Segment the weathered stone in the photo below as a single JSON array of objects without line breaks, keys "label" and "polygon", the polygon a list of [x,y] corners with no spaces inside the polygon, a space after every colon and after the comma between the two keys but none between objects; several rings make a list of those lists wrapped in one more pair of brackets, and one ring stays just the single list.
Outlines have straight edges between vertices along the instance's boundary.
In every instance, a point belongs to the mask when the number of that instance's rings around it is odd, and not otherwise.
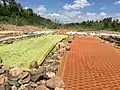
[{"label": "weathered stone", "polygon": [[30,74],[33,75],[37,74],[37,69],[34,68],[30,70]]},{"label": "weathered stone", "polygon": [[25,85],[21,85],[18,90],[28,90],[28,88],[26,88],[30,85],[28,84],[23,84]]},{"label": "weathered stone", "polygon": [[66,46],[66,51],[70,51],[71,50],[69,46]]},{"label": "weathered stone", "polygon": [[64,90],[64,88],[62,88],[56,87],[55,90]]},{"label": "weathered stone", "polygon": [[0,85],[4,83],[5,83],[5,76],[4,75],[0,75]]},{"label": "weathered stone", "polygon": [[5,70],[4,76],[5,75],[7,77],[9,77],[10,76],[9,71],[10,70]]},{"label": "weathered stone", "polygon": [[55,73],[53,72],[47,72],[46,75],[50,78],[55,76]]},{"label": "weathered stone", "polygon": [[24,78],[28,77],[29,73],[28,72],[24,72],[22,73],[18,76],[20,79],[24,79]]},{"label": "weathered stone", "polygon": [[31,81],[30,86],[36,88],[37,86],[37,84],[33,82],[32,83]]},{"label": "weathered stone", "polygon": [[65,48],[61,48],[60,50],[57,51],[61,54],[64,54],[66,50]]},{"label": "weathered stone", "polygon": [[72,39],[70,39],[69,38],[68,43],[72,43]]},{"label": "weathered stone", "polygon": [[8,80],[8,82],[11,86],[16,85],[14,86],[18,87],[21,85],[16,81],[12,80]]},{"label": "weathered stone", "polygon": [[53,77],[49,80],[47,80],[46,85],[47,87],[52,88],[59,87],[60,88],[64,88],[65,85],[63,81],[60,77],[54,76],[56,77]]},{"label": "weathered stone", "polygon": [[31,68],[35,68],[38,69],[39,67],[39,66],[37,62],[38,61],[32,61],[30,64],[30,70]]},{"label": "weathered stone", "polygon": [[46,80],[40,80],[39,85],[45,85],[46,84]]},{"label": "weathered stone", "polygon": [[17,81],[21,84],[26,84],[30,82],[30,75],[27,75],[29,76],[23,79],[19,79],[21,80]]},{"label": "weathered stone", "polygon": [[15,76],[11,76],[11,74],[8,78],[9,80],[14,81],[18,81],[19,79],[19,78]]},{"label": "weathered stone", "polygon": [[13,68],[10,70],[10,72],[12,76],[16,76],[20,75],[23,71],[21,68],[17,67]]},{"label": "weathered stone", "polygon": [[2,69],[3,65],[3,63],[0,63],[0,69]]},{"label": "weathered stone", "polygon": [[[5,90],[10,90],[11,88],[10,84],[9,83],[5,83]],[[0,88],[0,90],[1,90],[1,89]]]},{"label": "weathered stone", "polygon": [[6,84],[2,84],[1,86],[0,84],[0,90],[6,90],[5,85]]},{"label": "weathered stone", "polygon": [[5,70],[4,69],[0,69],[0,74],[4,74]]},{"label": "weathered stone", "polygon": [[60,48],[64,48],[66,46],[65,43],[61,42],[60,41],[59,46]]},{"label": "weathered stone", "polygon": [[36,82],[42,79],[43,79],[44,74],[42,73],[40,74],[36,74],[31,76],[31,80],[32,82]]},{"label": "weathered stone", "polygon": [[45,86],[45,85],[41,85],[39,86],[34,90],[51,90],[49,89]]},{"label": "weathered stone", "polygon": [[11,89],[12,90],[17,90],[17,87],[16,86],[12,86]]}]

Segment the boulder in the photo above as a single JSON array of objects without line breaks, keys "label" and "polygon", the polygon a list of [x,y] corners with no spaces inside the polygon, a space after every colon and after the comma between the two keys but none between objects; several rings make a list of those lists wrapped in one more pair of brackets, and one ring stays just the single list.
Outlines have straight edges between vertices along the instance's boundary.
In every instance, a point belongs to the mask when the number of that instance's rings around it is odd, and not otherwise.
[{"label": "boulder", "polygon": [[72,39],[70,39],[69,38],[68,43],[72,43]]},{"label": "boulder", "polygon": [[0,75],[3,74],[4,74],[5,70],[4,69],[0,69]]},{"label": "boulder", "polygon": [[65,48],[66,44],[62,42],[59,43],[59,48]]},{"label": "boulder", "polygon": [[60,77],[54,76],[56,77],[53,77],[49,80],[47,80],[46,85],[46,86],[50,88],[54,88],[55,90],[56,87],[60,88],[64,88],[65,86],[64,82]]},{"label": "boulder", "polygon": [[55,75],[55,73],[53,72],[47,72],[46,75],[50,78],[54,77]]},{"label": "boulder", "polygon": [[6,90],[5,84],[1,84],[3,85],[0,85],[0,90]]},{"label": "boulder", "polygon": [[66,51],[70,51],[71,50],[69,46],[66,46]]},{"label": "boulder", "polygon": [[43,79],[44,74],[42,73],[40,74],[35,74],[31,76],[31,81],[35,83],[38,81],[41,81],[39,80]]},{"label": "boulder", "polygon": [[34,90],[51,90],[49,89],[45,86],[45,85],[41,85],[39,86]]},{"label": "boulder", "polygon": [[17,82],[19,81],[13,80],[8,80],[8,84],[12,86],[15,85],[17,87],[19,87],[21,85]]},{"label": "boulder", "polygon": [[24,79],[29,76],[29,72],[24,72],[22,73],[18,76],[20,79]]},{"label": "boulder", "polygon": [[10,70],[10,72],[12,76],[16,76],[20,75],[23,71],[21,68],[17,67],[13,68]]},{"label": "boulder", "polygon": [[35,68],[38,69],[39,67],[39,66],[37,62],[38,61],[32,61],[30,64],[30,70],[31,68]]},{"label": "boulder", "polygon": [[22,84],[28,84],[30,82],[30,78],[31,78],[29,74],[27,77],[19,80],[19,83]]},{"label": "boulder", "polygon": [[12,90],[18,90],[16,86],[12,86],[11,89]]},{"label": "boulder", "polygon": [[4,83],[5,83],[6,80],[4,75],[0,75],[0,85]]},{"label": "boulder", "polygon": [[64,90],[64,88],[62,88],[56,87],[55,90]]}]

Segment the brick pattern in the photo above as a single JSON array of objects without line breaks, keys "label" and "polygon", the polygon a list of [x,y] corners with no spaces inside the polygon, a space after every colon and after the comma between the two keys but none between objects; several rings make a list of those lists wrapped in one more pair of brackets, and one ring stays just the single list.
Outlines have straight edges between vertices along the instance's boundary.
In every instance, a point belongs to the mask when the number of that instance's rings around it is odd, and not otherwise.
[{"label": "brick pattern", "polygon": [[65,86],[65,90],[120,90],[120,52],[116,49],[112,47],[110,47],[103,43],[99,43],[101,42],[97,40],[96,41],[93,37],[87,36],[85,37],[75,37],[71,45],[70,44],[71,50],[71,51],[66,53],[66,57],[67,56],[65,60],[66,60],[64,64],[63,76],[62,76],[65,82],[66,88]]}]

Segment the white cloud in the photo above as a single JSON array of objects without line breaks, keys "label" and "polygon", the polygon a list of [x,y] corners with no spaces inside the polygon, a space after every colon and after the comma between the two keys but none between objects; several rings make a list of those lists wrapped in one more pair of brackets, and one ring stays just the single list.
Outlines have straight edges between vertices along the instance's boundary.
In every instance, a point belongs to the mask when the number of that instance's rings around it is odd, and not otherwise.
[{"label": "white cloud", "polygon": [[3,2],[4,1],[0,0],[0,4],[4,5],[3,4]]},{"label": "white cloud", "polygon": [[106,7],[102,7],[99,9],[103,10],[107,8]]},{"label": "white cloud", "polygon": [[94,16],[98,14],[94,13],[87,12],[86,15],[90,16]]},{"label": "white cloud", "polygon": [[30,7],[25,7],[23,8],[27,10],[29,8]]},{"label": "white cloud", "polygon": [[39,15],[43,16],[47,11],[47,10],[44,5],[40,5],[38,8],[34,9],[34,12],[38,15]]},{"label": "white cloud", "polygon": [[83,8],[87,6],[88,6],[92,5],[86,0],[76,0],[72,3],[75,3],[71,5],[72,4],[68,5],[70,4],[66,4],[62,7],[66,10],[77,9]]},{"label": "white cloud", "polygon": [[118,4],[120,4],[120,1],[116,1],[118,2],[113,3],[117,5]]},{"label": "white cloud", "polygon": [[100,14],[101,16],[105,16],[108,15],[104,12],[101,12]]},{"label": "white cloud", "polygon": [[120,17],[120,13],[116,13],[116,16],[119,17]]}]

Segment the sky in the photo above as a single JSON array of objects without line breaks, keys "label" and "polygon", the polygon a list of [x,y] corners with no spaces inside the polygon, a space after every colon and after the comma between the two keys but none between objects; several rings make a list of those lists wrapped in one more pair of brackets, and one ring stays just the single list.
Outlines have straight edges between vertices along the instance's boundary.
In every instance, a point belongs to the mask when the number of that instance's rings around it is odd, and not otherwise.
[{"label": "sky", "polygon": [[113,19],[119,19],[120,21],[120,0],[17,0],[17,2],[21,3],[25,9],[30,8],[32,8],[34,12],[35,13],[43,17],[53,20],[55,20],[55,19],[62,23],[69,23],[80,22],[90,20],[100,20],[107,17],[113,17]]}]

